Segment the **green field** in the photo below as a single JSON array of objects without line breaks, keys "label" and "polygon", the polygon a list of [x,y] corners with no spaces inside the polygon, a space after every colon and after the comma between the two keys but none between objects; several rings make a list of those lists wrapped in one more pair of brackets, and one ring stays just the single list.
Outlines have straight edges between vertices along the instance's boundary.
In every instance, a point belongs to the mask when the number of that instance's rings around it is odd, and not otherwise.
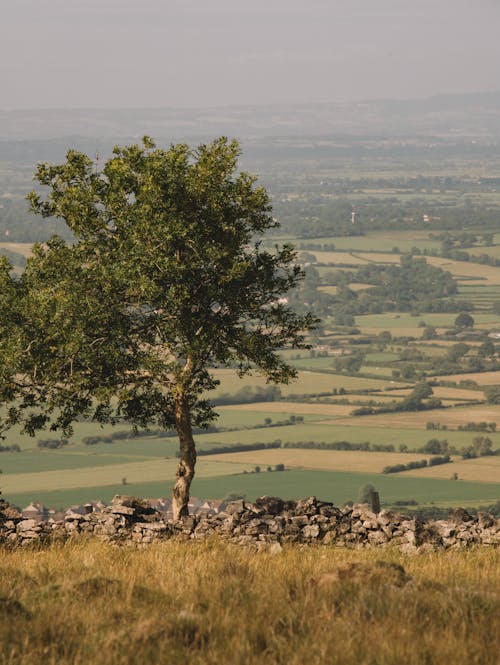
[{"label": "green field", "polygon": [[[450,504],[471,505],[495,503],[500,495],[500,483],[479,483],[406,477],[394,477],[378,474],[353,473],[305,470],[278,472],[229,475],[213,478],[195,478],[192,487],[192,495],[202,499],[223,497],[230,492],[238,492],[246,495],[249,500],[265,494],[291,499],[314,495],[324,500],[329,500],[341,506],[346,500],[356,500],[360,486],[371,482],[380,493],[382,502],[389,503],[399,500],[415,500],[422,504]],[[97,499],[109,500],[116,494],[126,493],[147,497],[159,497],[170,496],[172,480],[165,477],[165,481],[133,483],[125,487],[118,483],[106,486],[89,487],[82,489],[56,490],[37,493],[37,499],[47,505],[60,507]],[[4,495],[6,499],[18,505],[24,506],[34,497],[31,493],[14,492]]]},{"label": "green field", "polygon": [[[315,394],[323,392],[330,392],[335,388],[344,388],[348,390],[362,390],[383,389],[389,382],[382,380],[365,379],[359,377],[335,374],[305,371],[301,371],[297,380],[287,385],[279,386],[283,395],[300,395]],[[264,379],[256,375],[252,375],[241,380],[234,370],[221,370],[214,370],[214,376],[222,383],[210,395],[215,396],[225,393],[233,394],[247,385],[254,387],[266,387],[267,385]],[[319,358],[320,361],[331,360],[328,358]]]},{"label": "green field", "polygon": [[414,247],[418,247],[421,251],[425,249],[429,250],[433,249],[438,250],[441,244],[439,240],[429,239],[427,231],[410,230],[412,231],[373,232],[365,236],[355,236],[341,237],[335,236],[296,241],[298,245],[304,245],[304,247],[321,244],[334,244],[337,250],[370,251],[391,251],[394,247],[398,247],[399,251],[404,253],[409,251]]},{"label": "green field", "polygon": [[[456,313],[422,313],[415,316],[408,312],[403,312],[397,313],[391,312],[391,313],[367,315],[355,317],[357,326],[361,329],[373,329],[378,328],[382,330],[387,330],[394,331],[393,334],[397,334],[398,329],[405,328],[417,327],[420,322],[424,321],[426,325],[431,325],[438,328],[445,327],[452,328],[457,315]],[[474,312],[472,313],[474,320],[477,325],[483,325],[500,326],[500,316],[493,314],[478,314]]]},{"label": "green field", "polygon": [[[214,423],[215,426],[223,428],[250,428],[265,424],[264,420],[269,417],[274,421],[289,419],[294,413],[292,401],[288,408],[278,415],[273,411],[266,411],[265,407],[257,412],[243,410],[225,410],[223,406],[215,408],[219,416]],[[80,444],[83,438],[89,436],[109,436],[117,431],[131,431],[131,427],[125,423],[116,426],[106,425],[102,426],[97,423],[82,422],[74,424],[74,434],[69,438],[72,443]],[[5,441],[0,442],[4,445],[18,444],[22,450],[37,450],[37,441],[45,439],[56,439],[60,438],[59,434],[45,431],[39,432],[34,438],[20,433],[19,428],[13,428],[6,433]],[[121,451],[129,451],[129,440],[120,440],[110,444],[104,444],[104,450],[114,455]],[[148,445],[152,440],[148,437],[139,437],[132,440],[143,446],[145,450],[149,449]],[[83,450],[90,454],[102,449],[95,446],[84,446]],[[319,420],[321,416],[309,416],[305,414],[303,420]],[[2,466],[2,461],[9,453],[0,453],[0,470]],[[152,449],[156,451],[156,446]]]}]

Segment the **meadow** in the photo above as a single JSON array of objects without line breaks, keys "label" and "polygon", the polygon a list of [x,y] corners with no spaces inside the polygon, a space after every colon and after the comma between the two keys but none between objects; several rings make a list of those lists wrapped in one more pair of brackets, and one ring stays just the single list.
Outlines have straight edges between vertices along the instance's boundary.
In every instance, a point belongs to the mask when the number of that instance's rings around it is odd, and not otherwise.
[{"label": "meadow", "polygon": [[188,662],[197,665],[242,665],[252,662],[261,665],[360,665],[391,665],[453,662],[457,665],[495,665],[498,661],[498,615],[500,608],[498,552],[489,548],[443,552],[410,557],[391,550],[354,551],[329,547],[289,548],[259,552],[219,542],[193,543],[166,542],[138,550],[91,542],[76,542],[35,551],[1,551],[0,568],[0,661],[14,665],[70,665],[134,665],[139,662]]}]

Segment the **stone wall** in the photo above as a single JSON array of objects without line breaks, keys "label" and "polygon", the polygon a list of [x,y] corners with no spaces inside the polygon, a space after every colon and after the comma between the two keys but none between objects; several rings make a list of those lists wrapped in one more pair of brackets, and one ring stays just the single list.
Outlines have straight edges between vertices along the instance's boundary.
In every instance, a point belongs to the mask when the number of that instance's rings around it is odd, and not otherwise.
[{"label": "stone wall", "polygon": [[443,548],[459,548],[477,545],[499,546],[500,542],[500,520],[483,512],[474,518],[462,509],[455,510],[446,521],[442,520],[425,522],[386,510],[374,514],[366,504],[357,504],[340,508],[312,497],[296,501],[286,501],[273,497],[262,497],[253,504],[242,500],[229,503],[224,512],[209,516],[190,516],[178,522],[168,521],[145,501],[134,497],[116,496],[111,504],[100,511],[84,515],[68,512],[62,521],[37,522],[32,519],[24,519],[20,513],[0,498],[0,545],[17,546],[35,545],[84,536],[91,536],[118,543],[143,545],[169,538],[196,540],[217,536],[238,544],[278,548],[284,543],[327,544],[355,548],[397,546],[401,551],[410,553]]}]

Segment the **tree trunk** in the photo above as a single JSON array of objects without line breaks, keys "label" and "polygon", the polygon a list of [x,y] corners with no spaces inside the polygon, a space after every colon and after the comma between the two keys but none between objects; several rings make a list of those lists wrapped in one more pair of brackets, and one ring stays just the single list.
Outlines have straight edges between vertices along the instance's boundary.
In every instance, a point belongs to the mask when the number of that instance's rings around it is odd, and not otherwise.
[{"label": "tree trunk", "polygon": [[173,489],[173,497],[172,501],[173,519],[177,520],[189,514],[188,507],[190,486],[195,473],[196,455],[196,450],[193,436],[188,402],[183,391],[179,389],[176,396],[175,403],[175,414],[176,430],[179,438],[180,448],[180,459],[176,475],[176,482]]}]

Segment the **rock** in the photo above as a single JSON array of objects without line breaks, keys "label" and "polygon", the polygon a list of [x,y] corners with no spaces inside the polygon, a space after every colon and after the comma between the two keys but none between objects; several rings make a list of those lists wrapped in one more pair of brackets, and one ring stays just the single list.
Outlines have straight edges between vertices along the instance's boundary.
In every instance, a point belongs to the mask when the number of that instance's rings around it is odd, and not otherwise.
[{"label": "rock", "polygon": [[[33,519],[28,519],[20,521],[17,525],[17,529],[18,533],[19,533],[32,530],[32,531],[36,529],[38,522]],[[40,530],[39,527],[38,530]]]},{"label": "rock", "polygon": [[272,545],[282,543],[310,543],[317,542],[351,548],[399,546],[402,552],[415,554],[440,548],[464,548],[476,544],[495,547],[500,546],[500,520],[482,512],[475,519],[462,509],[454,511],[451,519],[424,522],[388,511],[373,513],[365,503],[339,509],[330,503],[318,501],[315,497],[297,501],[284,501],[276,497],[261,496],[254,505],[240,500],[228,504],[223,512],[191,515],[177,522],[167,521],[145,501],[129,496],[117,495],[108,507],[102,507],[102,511],[84,514],[68,511],[61,522],[41,522],[31,519],[24,519],[4,501],[0,500],[0,543],[12,546],[36,544],[50,540],[62,541],[82,535],[93,536],[107,541],[142,546],[164,538],[201,539],[217,536],[233,542],[268,550]]},{"label": "rock", "polygon": [[308,525],[303,528],[301,532],[302,537],[306,540],[310,540],[318,538],[320,531],[320,527],[316,524],[311,524],[313,525]]},{"label": "rock", "polygon": [[473,521],[473,517],[463,508],[456,508],[450,512],[448,517],[448,521],[456,524],[460,524],[460,523]]},{"label": "rock", "polygon": [[260,509],[271,515],[276,515],[280,514],[283,510],[284,506],[284,501],[277,497],[267,496],[263,496],[255,500],[255,505]]},{"label": "rock", "polygon": [[230,515],[236,514],[244,512],[245,508],[245,502],[242,498],[241,500],[231,501],[226,505],[225,512]]},{"label": "rock", "polygon": [[130,516],[134,515],[136,511],[133,507],[121,505],[115,505],[110,508],[109,512],[113,514],[117,514]]}]

